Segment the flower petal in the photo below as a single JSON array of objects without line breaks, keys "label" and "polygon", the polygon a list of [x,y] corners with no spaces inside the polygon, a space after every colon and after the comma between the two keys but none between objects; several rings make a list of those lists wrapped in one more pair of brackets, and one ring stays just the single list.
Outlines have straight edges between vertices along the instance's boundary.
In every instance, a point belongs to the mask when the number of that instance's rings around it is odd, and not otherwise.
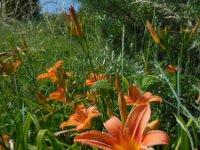
[{"label": "flower petal", "polygon": [[60,60],[57,62],[56,63],[54,66],[55,70],[56,69],[62,66],[64,62],[63,60]]},{"label": "flower petal", "polygon": [[128,91],[128,95],[131,96],[134,101],[138,101],[136,100],[139,99],[141,95],[142,91],[141,93],[141,89],[140,91],[139,88],[134,84],[133,84],[129,87]]},{"label": "flower petal", "polygon": [[86,84],[87,86],[91,86],[95,83],[94,82],[90,80],[86,80]]},{"label": "flower petal", "polygon": [[143,135],[143,139],[142,144],[146,146],[151,146],[163,144],[169,144],[169,139],[170,139],[168,135],[164,132],[159,130],[152,130],[154,131],[150,131]]},{"label": "flower petal", "polygon": [[133,105],[137,102],[133,99],[131,98],[133,97],[126,95],[125,94],[124,98],[127,105]]},{"label": "flower petal", "polygon": [[142,98],[137,101],[137,105],[138,105],[151,102],[162,102],[162,98],[158,96],[154,96],[153,94],[149,92],[145,92],[142,97]]},{"label": "flower petal", "polygon": [[37,80],[39,80],[43,79],[48,78],[52,80],[52,82],[56,82],[58,80],[57,77],[56,72],[54,68],[50,68],[48,71],[48,73],[46,73],[42,74],[37,77]]},{"label": "flower petal", "polygon": [[158,96],[152,96],[149,100],[149,102],[153,102],[151,101],[158,102],[162,102],[162,98]]},{"label": "flower petal", "polygon": [[59,91],[50,93],[49,98],[47,98],[47,102],[48,101],[52,99],[55,99],[61,101],[61,102],[66,103],[66,98],[64,92],[65,91],[61,91],[57,90]]},{"label": "flower petal", "polygon": [[37,78],[37,80],[40,80],[46,78],[50,78],[50,75],[47,73],[46,73],[39,75]]},{"label": "flower petal", "polygon": [[90,121],[91,121],[88,117],[84,122],[79,124],[78,126],[77,124],[76,130],[79,132],[86,129],[90,128],[91,124]]},{"label": "flower petal", "polygon": [[145,133],[149,132],[149,131],[158,129],[160,126],[160,121],[157,119],[153,121],[147,124],[147,125],[144,132]]},{"label": "flower petal", "polygon": [[117,139],[117,137],[118,139],[121,132],[122,132],[124,127],[123,126],[123,125],[119,119],[116,117],[114,116],[112,117],[104,123],[104,125],[109,134]]},{"label": "flower petal", "polygon": [[87,114],[89,114],[95,111],[96,107],[97,106],[89,106],[91,107],[87,108],[86,112],[87,110]]},{"label": "flower petal", "polygon": [[112,150],[112,148],[116,141],[113,138],[113,137],[105,133],[97,131],[89,131],[78,135],[74,138],[74,142],[80,142],[87,145],[94,146],[101,149],[106,150]]},{"label": "flower petal", "polygon": [[97,117],[101,115],[99,112],[94,112],[90,114],[89,113],[88,118],[89,120],[95,117]]},{"label": "flower petal", "polygon": [[142,97],[142,98],[147,99],[149,99],[154,95],[150,92],[145,92]]},{"label": "flower petal", "polygon": [[148,120],[149,122],[151,112],[150,107],[149,105],[139,105],[139,106],[132,110],[129,115],[127,121],[125,125],[128,125],[130,134],[132,137],[133,138],[135,139],[137,143],[140,143],[142,139],[142,136],[147,124],[148,124]]},{"label": "flower petal", "polygon": [[69,120],[64,122],[60,124],[60,128],[62,128],[62,129],[67,126],[77,126],[81,123],[80,122],[70,119]]}]

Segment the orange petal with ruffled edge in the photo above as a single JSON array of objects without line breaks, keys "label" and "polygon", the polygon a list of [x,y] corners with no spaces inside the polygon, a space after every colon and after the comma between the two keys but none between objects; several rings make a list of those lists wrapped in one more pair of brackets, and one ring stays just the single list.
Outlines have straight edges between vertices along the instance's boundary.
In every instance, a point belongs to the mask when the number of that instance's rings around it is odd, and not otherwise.
[{"label": "orange petal with ruffled edge", "polygon": [[74,138],[74,142],[82,142],[80,143],[84,144],[97,147],[98,148],[105,150],[112,150],[113,146],[117,141],[114,140],[113,137],[108,134],[97,131],[89,131],[78,135]]},{"label": "orange petal with ruffled edge", "polygon": [[137,107],[131,111],[127,119],[127,121],[125,125],[125,126],[128,125],[129,129],[130,135],[132,135],[132,137],[137,143],[141,143],[143,134],[146,127],[148,123],[148,122],[150,119],[151,112],[150,107],[149,105],[141,105]]},{"label": "orange petal with ruffled edge", "polygon": [[[92,86],[95,82],[99,80],[104,80],[107,79],[107,76],[103,75],[103,74],[96,75],[95,77],[94,73],[92,73],[90,74],[90,78],[86,80],[86,84],[87,86]],[[96,77],[96,78],[95,78]]]},{"label": "orange petal with ruffled edge", "polygon": [[94,117],[100,116],[100,114],[97,110],[96,112],[96,106],[89,106],[91,107],[87,108],[86,112],[87,112],[89,120],[90,119]]},{"label": "orange petal with ruffled edge", "polygon": [[48,78],[52,80],[52,82],[56,82],[58,80],[57,75],[57,68],[61,67],[63,64],[63,60],[61,60],[57,62],[56,63],[53,68],[48,69],[47,72],[49,73],[46,73],[42,74],[37,77],[37,80],[39,80],[43,79]]},{"label": "orange petal with ruffled edge", "polygon": [[56,63],[54,66],[55,70],[56,69],[62,66],[64,62],[63,60],[60,60],[57,62]]},{"label": "orange petal with ruffled edge", "polygon": [[48,71],[48,73],[46,73],[42,74],[37,77],[37,80],[41,80],[47,78],[51,79],[53,81],[51,82],[56,82],[58,80],[55,69],[54,68],[50,68]]},{"label": "orange petal with ruffled edge", "polygon": [[134,84],[130,85],[130,86],[128,90],[128,95],[125,95],[124,98],[126,102],[127,105],[135,105],[135,103],[136,103],[138,99],[140,99],[142,93],[140,89],[139,91],[139,88]]},{"label": "orange petal with ruffled edge", "polygon": [[152,101],[157,102],[162,102],[162,98],[158,96],[152,96],[149,100],[149,102],[154,102]]},{"label": "orange petal with ruffled edge", "polygon": [[121,134],[124,128],[123,124],[121,122],[117,117],[114,116],[112,117],[104,123],[104,125],[109,134],[117,139],[118,138],[120,138],[120,134]]},{"label": "orange petal with ruffled edge", "polygon": [[150,102],[162,102],[162,98],[158,96],[154,95],[153,94],[149,92],[145,92],[142,97],[142,98],[137,101],[137,104],[142,104]]},{"label": "orange petal with ruffled edge", "polygon": [[151,146],[165,144],[169,144],[169,139],[170,139],[169,137],[165,132],[157,130],[152,130],[154,131],[150,131],[143,135],[143,139],[142,144],[146,146]]}]

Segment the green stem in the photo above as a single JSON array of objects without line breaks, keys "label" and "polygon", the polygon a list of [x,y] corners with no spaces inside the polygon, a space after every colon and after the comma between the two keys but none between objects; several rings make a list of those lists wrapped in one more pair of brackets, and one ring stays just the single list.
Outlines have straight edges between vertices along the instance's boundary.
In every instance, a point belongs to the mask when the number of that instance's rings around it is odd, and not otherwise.
[{"label": "green stem", "polygon": [[[181,94],[180,79],[180,74],[181,74],[180,70],[182,62],[182,55],[183,49],[183,45],[182,43],[180,53],[178,57],[178,62],[177,66],[178,68],[176,76],[176,84],[177,96],[178,96],[180,101],[181,101],[180,96],[181,98]],[[177,101],[177,114],[180,115],[181,103]],[[178,137],[180,134],[180,129],[178,125],[177,132]]]},{"label": "green stem", "polygon": [[92,71],[94,75],[95,80],[97,81],[96,75],[94,69],[94,67],[92,63],[92,59],[89,53],[89,48],[86,40],[84,36],[84,41],[86,45],[86,49],[85,46],[84,47],[83,42],[78,39],[77,40],[78,42],[81,46],[84,52],[88,58]]},{"label": "green stem", "polygon": [[[124,76],[124,59],[123,61],[124,55],[124,46],[125,40],[124,42],[125,38],[125,25],[123,25],[122,32],[122,41],[121,54],[121,75]],[[123,85],[123,91],[124,89],[124,81],[123,83],[122,87]]]}]

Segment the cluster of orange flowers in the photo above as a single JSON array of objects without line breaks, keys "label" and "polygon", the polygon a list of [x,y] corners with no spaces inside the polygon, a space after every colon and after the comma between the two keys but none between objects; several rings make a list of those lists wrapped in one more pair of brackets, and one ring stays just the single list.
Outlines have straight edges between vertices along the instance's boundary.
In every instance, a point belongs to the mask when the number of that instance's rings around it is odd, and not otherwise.
[{"label": "cluster of orange flowers", "polygon": [[[88,131],[78,135],[74,138],[74,142],[80,142],[84,144],[96,147],[100,149],[109,150],[148,150],[152,149],[151,146],[162,144],[169,144],[169,136],[164,132],[156,129],[159,127],[159,121],[157,120],[153,121],[149,123],[151,112],[150,106],[149,102],[155,101],[160,102],[162,101],[162,97],[156,96],[149,92],[142,93],[136,86],[137,85],[132,84],[128,90],[128,95],[123,96],[123,95],[119,90],[119,95],[118,99],[121,118],[122,122],[117,117],[113,116],[108,120],[104,124],[104,126],[108,132],[108,133],[96,131]],[[126,110],[126,105],[135,105],[134,109],[127,115]],[[92,116],[97,116],[100,114],[96,115],[95,114]],[[69,120],[71,120],[71,116],[70,118]]]},{"label": "cluster of orange flowers", "polygon": [[[136,85],[132,84],[129,88],[127,94],[124,95],[120,87],[119,82],[119,74],[115,82],[115,88],[118,93],[118,103],[120,112],[121,120],[113,115],[105,123],[104,121],[104,126],[108,133],[93,130],[84,132],[78,135],[74,138],[74,142],[79,142],[88,145],[96,147],[100,149],[109,150],[151,150],[153,145],[169,144],[169,136],[164,132],[156,129],[159,127],[159,121],[155,120],[149,123],[150,118],[151,114],[150,102],[161,102],[162,98],[158,96],[153,95],[152,93],[148,92],[143,93]],[[76,127],[73,131],[81,132],[86,129],[90,129],[91,123],[92,118],[97,117],[101,115],[96,106],[85,107],[84,103],[79,103],[75,108],[75,113],[70,116],[68,120],[60,124],[60,128],[64,129],[65,127],[72,126]],[[69,75],[62,69],[63,61],[58,61],[53,68],[48,69],[47,72],[41,75],[36,79],[40,80],[46,78],[48,78],[57,83],[58,87],[57,91],[50,94],[49,98],[45,100],[56,99],[64,103],[69,101],[67,96],[68,92],[67,86],[65,85],[66,81],[65,81]],[[75,11],[73,7],[70,8],[70,16],[64,11],[64,15],[68,23],[70,23],[74,26],[68,25],[68,29],[76,35],[80,37],[82,36],[82,30],[80,22],[77,18]],[[96,75],[93,71],[90,75],[89,79],[86,80],[85,85],[88,86],[92,86],[99,80],[108,80],[107,76],[100,74]],[[99,94],[92,91],[88,91],[86,95],[86,99],[89,99],[94,104],[100,96]],[[152,29],[151,25],[148,21],[147,24],[151,32],[150,32],[152,36],[163,49],[165,47],[162,45]],[[127,107],[131,105],[133,108],[129,114],[127,112]]]},{"label": "cluster of orange flowers", "polygon": [[[109,150],[147,150],[151,148],[151,146],[162,144],[169,144],[169,137],[164,131],[157,130],[159,122],[158,120],[149,123],[151,112],[150,106],[149,102],[161,102],[163,98],[156,96],[149,92],[142,93],[142,91],[135,85],[133,84],[129,87],[127,95],[123,95],[118,84],[119,95],[118,99],[121,118],[122,122],[117,117],[113,116],[103,124],[108,132],[108,133],[101,132],[97,131],[87,131],[78,135],[74,138],[74,142],[79,142],[102,149]],[[74,131],[80,132],[86,129],[90,129],[91,123],[92,118],[100,116],[102,114],[97,110],[96,106],[90,106],[87,109],[83,103],[77,105],[75,109],[75,113],[70,116],[68,120],[61,123],[60,128],[64,129],[65,127],[70,126],[75,126]],[[40,80],[46,78],[52,79],[52,82],[60,82],[58,81],[64,78],[58,78],[65,75],[59,75],[58,69],[63,65],[63,61],[58,61],[54,66],[54,67],[49,69],[45,74],[40,75],[37,79]],[[91,86],[95,84],[99,80],[105,80],[108,78],[102,74],[96,75],[96,76],[92,73],[86,81],[86,86]],[[66,103],[66,96],[62,93],[64,93],[64,89],[59,87],[57,92],[51,93],[47,101],[51,99],[57,99],[65,103]],[[131,105],[134,107],[131,112],[127,116],[127,106]],[[99,97],[96,93],[92,93],[94,99],[92,100],[95,104],[95,98]],[[91,96],[90,90],[87,94]]]},{"label": "cluster of orange flowers", "polygon": [[[73,76],[73,73],[71,72],[65,72],[62,67],[64,61],[60,60],[51,68],[47,70],[47,73],[42,74],[37,77],[37,81],[38,80],[46,79],[47,78],[52,80],[52,82],[56,82],[57,84],[57,91],[50,93],[49,97],[45,99],[47,103],[49,100],[55,99],[60,101],[64,103],[67,103],[65,102],[69,101],[68,89],[66,85],[66,80],[72,76]],[[39,95],[39,93],[36,94]],[[38,95],[37,97],[39,97]]]},{"label": "cluster of orange flowers", "polygon": [[[62,123],[60,126],[62,129],[67,126],[76,126],[76,131],[78,131],[78,132],[89,128],[91,127],[91,123],[90,123],[92,118],[95,117],[100,116],[100,113],[96,110],[96,106],[90,106],[87,110],[82,102],[81,104],[77,105],[75,110],[75,114],[72,114],[68,121]],[[104,80],[108,78],[102,74],[100,74],[95,77],[93,72],[92,74],[91,72],[89,79],[86,80],[86,84],[87,86],[91,86],[96,82],[99,80]],[[95,92],[91,91],[88,91],[86,94],[86,99],[90,100],[94,104],[100,95]]]}]

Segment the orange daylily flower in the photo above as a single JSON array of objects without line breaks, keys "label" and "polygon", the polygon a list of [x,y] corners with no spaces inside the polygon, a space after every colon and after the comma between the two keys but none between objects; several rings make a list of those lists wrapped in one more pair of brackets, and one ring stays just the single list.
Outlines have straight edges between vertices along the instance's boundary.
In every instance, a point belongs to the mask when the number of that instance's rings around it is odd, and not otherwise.
[{"label": "orange daylily flower", "polygon": [[151,110],[149,105],[140,105],[131,111],[127,119],[125,124],[122,124],[120,120],[116,117],[114,116],[104,123],[104,125],[108,133],[96,131],[89,131],[78,135],[74,138],[74,142],[79,142],[105,150],[148,150],[153,149],[149,147],[151,146],[163,144],[169,144],[169,137],[165,132],[158,130],[153,130],[146,132],[145,133],[145,129],[147,125],[149,120],[150,120]]},{"label": "orange daylily flower", "polygon": [[165,70],[170,73],[173,74],[175,74],[177,70],[177,67],[171,66],[173,65],[168,65],[168,66]]},{"label": "orange daylily flower", "polygon": [[107,76],[106,76],[102,74],[96,75],[96,80],[95,77],[94,73],[91,73],[90,76],[90,78],[86,80],[86,85],[89,86],[93,86],[94,83],[99,80],[103,80],[107,79]]},{"label": "orange daylily flower", "polygon": [[146,103],[148,103],[154,101],[158,102],[162,102],[162,98],[158,96],[151,94],[153,93],[148,92],[142,93],[141,90],[139,90],[137,86],[133,84],[129,87],[128,91],[128,95],[125,95],[124,98],[126,102],[127,105],[137,105],[135,106],[140,105]]},{"label": "orange daylily flower", "polygon": [[100,115],[101,114],[97,111],[95,106],[90,106],[90,107],[86,109],[83,103],[77,106],[74,114],[72,114],[68,120],[62,123],[61,122],[60,128],[62,128],[62,129],[67,126],[76,126],[76,131],[78,131],[78,132],[83,130],[86,129],[90,128],[91,124],[91,119]]},{"label": "orange daylily flower", "polygon": [[48,73],[46,73],[42,74],[37,77],[37,80],[41,80],[47,78],[51,79],[53,83],[54,82],[58,81],[57,73],[57,69],[61,67],[63,64],[63,60],[58,61],[54,66],[52,66],[54,67],[47,70]]},{"label": "orange daylily flower", "polygon": [[55,99],[60,101],[64,103],[66,103],[69,98],[64,89],[65,88],[59,87],[61,88],[57,88],[59,89],[55,92],[50,93],[49,98],[47,98],[47,102],[48,101],[52,99]]}]

